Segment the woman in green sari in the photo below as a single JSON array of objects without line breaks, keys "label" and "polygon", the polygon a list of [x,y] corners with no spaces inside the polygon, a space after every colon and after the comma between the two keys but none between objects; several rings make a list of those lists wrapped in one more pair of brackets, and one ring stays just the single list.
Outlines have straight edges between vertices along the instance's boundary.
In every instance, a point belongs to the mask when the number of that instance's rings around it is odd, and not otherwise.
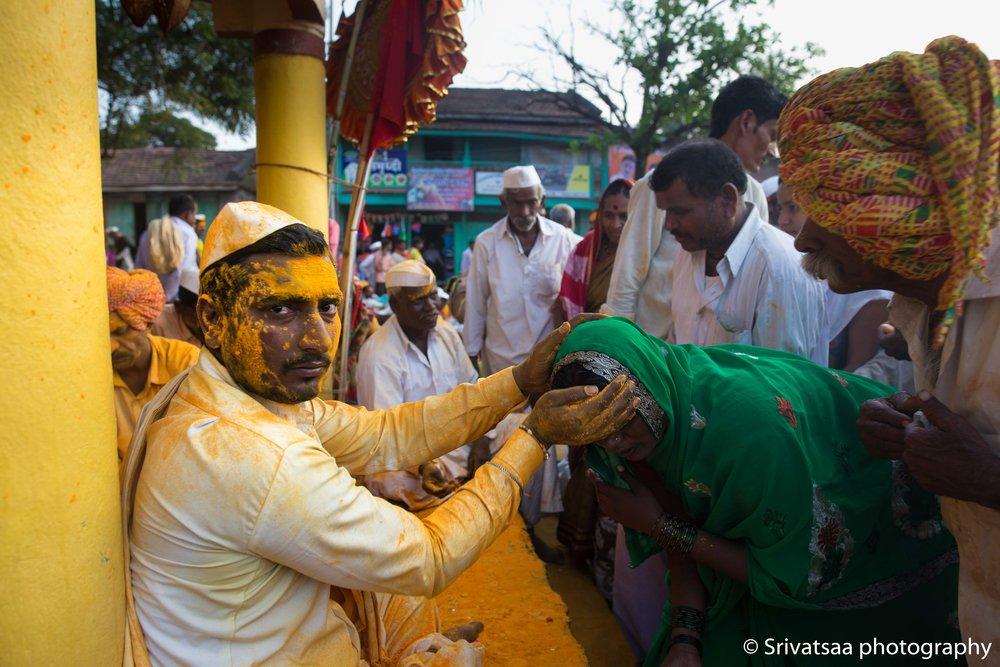
[{"label": "woman in green sari", "polygon": [[[936,498],[917,488],[901,463],[872,459],[858,439],[855,423],[861,402],[894,393],[892,388],[779,351],[736,345],[707,347],[667,345],[624,319],[610,318],[579,325],[561,346],[554,369],[553,386],[605,385],[620,374],[633,380],[640,403],[636,417],[624,429],[588,449],[586,456],[604,511],[627,527],[626,543],[633,567],[663,549],[669,564],[670,601],[646,665],[702,663],[713,666],[789,664],[836,664],[858,660],[863,642],[956,642],[957,555],[952,538],[942,526]],[[877,664],[907,663],[915,657],[896,655],[864,658]]]}]

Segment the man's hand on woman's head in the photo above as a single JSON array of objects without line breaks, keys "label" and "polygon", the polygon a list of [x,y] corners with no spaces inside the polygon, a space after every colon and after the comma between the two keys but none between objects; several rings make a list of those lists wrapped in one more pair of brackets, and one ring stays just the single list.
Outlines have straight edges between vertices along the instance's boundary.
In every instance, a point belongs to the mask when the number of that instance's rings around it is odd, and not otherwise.
[{"label": "man's hand on woman's head", "polygon": [[515,380],[523,395],[534,400],[548,389],[553,365],[557,353],[560,346],[572,329],[582,323],[606,317],[600,314],[586,313],[574,317],[569,323],[565,322],[550,333],[532,349],[525,361],[515,366],[513,370]]},{"label": "man's hand on woman's head", "polygon": [[639,400],[633,397],[634,384],[623,375],[616,378],[601,391],[593,386],[580,386],[550,391],[542,395],[535,405],[525,424],[545,444],[585,445],[603,440],[627,425],[633,417]]}]

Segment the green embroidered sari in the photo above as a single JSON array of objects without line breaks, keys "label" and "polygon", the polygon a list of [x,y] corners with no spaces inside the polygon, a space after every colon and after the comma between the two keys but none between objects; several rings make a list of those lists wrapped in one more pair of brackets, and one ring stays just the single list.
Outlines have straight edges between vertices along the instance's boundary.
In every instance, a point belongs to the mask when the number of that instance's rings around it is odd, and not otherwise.
[{"label": "green embroidered sari", "polygon": [[[792,354],[748,346],[724,345],[703,348],[665,344],[625,319],[610,318],[579,325],[558,350],[556,369],[577,361],[608,380],[625,369],[642,387],[640,413],[662,439],[647,460],[667,490],[680,496],[687,511],[705,531],[747,544],[748,583],[743,585],[699,565],[700,578],[709,592],[708,624],[704,636],[704,666],[834,663],[829,655],[767,655],[765,640],[852,642],[855,661],[862,641],[956,641],[957,555],[953,540],[942,525],[937,499],[919,489],[900,463],[873,459],[858,439],[855,422],[860,404],[871,398],[893,394],[894,390],[871,380],[822,367]],[[628,488],[614,470],[627,462],[592,444],[586,454],[587,463],[607,482]],[[652,539],[629,529],[626,540],[633,567],[660,550]],[[665,655],[669,629],[665,619],[646,665],[658,665]],[[742,647],[749,637],[760,643],[758,653],[749,657]],[[869,660],[880,664],[906,663],[914,657],[900,657]]]}]

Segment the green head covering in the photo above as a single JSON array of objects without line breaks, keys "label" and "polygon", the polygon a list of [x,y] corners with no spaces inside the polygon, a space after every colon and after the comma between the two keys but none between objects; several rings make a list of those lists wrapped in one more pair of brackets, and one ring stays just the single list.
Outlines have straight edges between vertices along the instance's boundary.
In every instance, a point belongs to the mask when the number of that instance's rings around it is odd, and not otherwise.
[{"label": "green head covering", "polygon": [[[699,574],[710,594],[709,627],[748,602],[798,611],[875,607],[942,573],[954,561],[953,542],[942,526],[936,499],[917,488],[901,463],[873,459],[859,441],[855,423],[862,401],[895,393],[892,388],[861,377],[824,368],[795,355],[749,346],[723,345],[704,348],[663,343],[626,319],[606,318],[582,324],[571,332],[556,355],[555,372],[573,361],[610,380],[624,368],[666,418],[661,439],[646,461],[657,473],[666,490],[679,496],[689,514],[705,531],[747,544],[748,581],[745,586],[701,566]],[[586,453],[586,463],[608,483],[627,489],[616,468],[629,463],[593,444]],[[651,538],[627,529],[626,542],[634,567],[660,549]],[[899,586],[900,571],[906,573],[907,586]]]}]

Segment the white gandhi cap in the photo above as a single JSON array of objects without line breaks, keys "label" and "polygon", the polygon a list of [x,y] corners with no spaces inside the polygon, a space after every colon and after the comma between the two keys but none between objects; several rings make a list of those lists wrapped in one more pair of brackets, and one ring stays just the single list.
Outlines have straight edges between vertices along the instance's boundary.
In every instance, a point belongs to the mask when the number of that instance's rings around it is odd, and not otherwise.
[{"label": "white gandhi cap", "polygon": [[527,188],[541,185],[541,180],[534,166],[532,165],[510,167],[503,173],[503,189],[514,189]]}]

